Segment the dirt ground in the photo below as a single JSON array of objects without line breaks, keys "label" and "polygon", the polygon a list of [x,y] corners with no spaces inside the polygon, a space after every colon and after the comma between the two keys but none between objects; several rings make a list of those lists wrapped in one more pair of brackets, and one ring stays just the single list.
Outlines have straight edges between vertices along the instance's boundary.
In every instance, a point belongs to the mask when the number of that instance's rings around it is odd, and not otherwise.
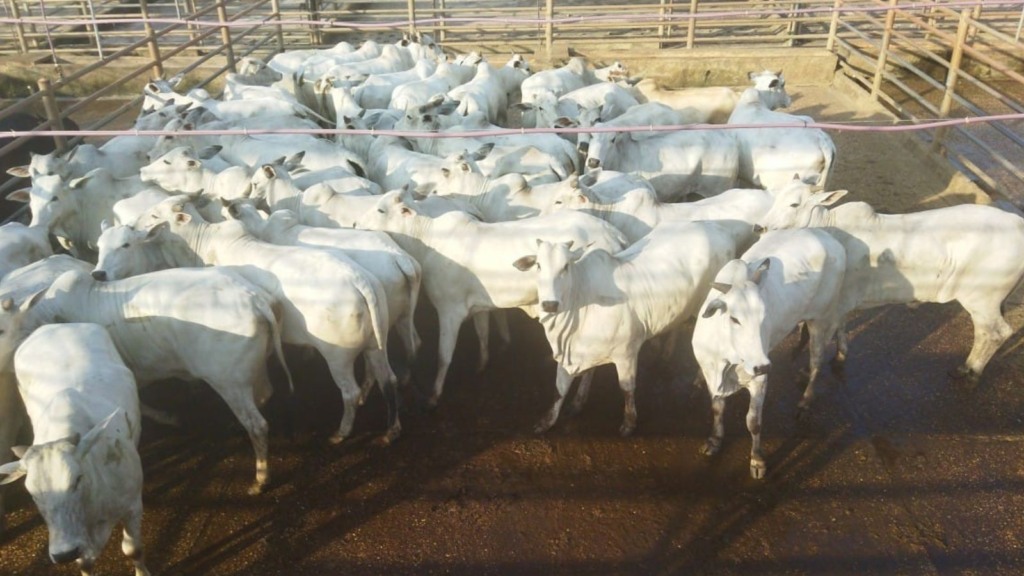
[{"label": "dirt ground", "polygon": [[[491,366],[477,374],[474,336],[464,329],[439,409],[424,413],[408,393],[403,438],[388,448],[376,442],[384,427],[385,407],[376,393],[358,415],[355,437],[338,447],[325,441],[337,424],[342,404],[321,362],[292,353],[302,417],[289,436],[280,401],[270,403],[272,490],[255,497],[244,493],[253,476],[253,458],[248,442],[221,402],[206,387],[151,389],[145,394],[182,414],[184,431],[147,423],[141,447],[146,477],[144,534],[150,569],[160,575],[431,574],[714,574],[1024,574],[1024,465],[1019,458],[1024,440],[1024,359],[1018,335],[996,356],[977,387],[951,381],[945,374],[965,357],[972,339],[969,318],[954,304],[867,310],[852,321],[851,355],[843,373],[827,375],[811,413],[797,422],[798,374],[807,358],[790,359],[794,337],[775,350],[763,432],[769,469],[765,480],[750,479],[745,392],[729,399],[723,452],[710,459],[697,454],[712,423],[707,392],[690,385],[697,366],[685,346],[668,365],[645,354],[638,392],[639,427],[633,438],[618,437],[623,403],[611,368],[601,369],[586,409],[541,437],[530,432],[553,398],[554,366],[539,326],[524,316],[512,313],[513,346],[493,353]],[[834,184],[886,211],[903,211],[979,199],[970,184],[942,164],[923,157],[909,135],[833,133],[840,154]],[[7,533],[0,540],[0,574],[74,574],[74,566],[53,567],[46,556],[46,528],[20,485],[14,488]],[[795,110],[823,119],[853,121],[875,117],[878,111],[831,88],[794,88]],[[425,349],[417,366],[418,385],[426,387],[435,369],[431,313],[423,311]],[[115,537],[98,565],[103,574],[130,573]],[[1014,327],[1024,324],[1024,313],[1011,311]]]}]

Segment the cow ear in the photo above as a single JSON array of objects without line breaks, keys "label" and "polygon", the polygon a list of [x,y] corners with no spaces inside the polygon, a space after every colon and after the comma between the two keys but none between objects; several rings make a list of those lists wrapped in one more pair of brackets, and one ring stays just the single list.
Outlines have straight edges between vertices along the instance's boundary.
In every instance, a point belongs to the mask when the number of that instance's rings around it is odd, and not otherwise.
[{"label": "cow ear", "polygon": [[11,176],[26,178],[30,176],[29,167],[27,166],[19,166],[17,167],[13,167],[7,170],[7,174]]},{"label": "cow ear", "polygon": [[464,172],[470,172],[471,169],[469,164],[465,162],[464,162],[460,164],[460,169]]},{"label": "cow ear", "polygon": [[570,119],[566,117],[557,117],[554,122],[554,127],[563,128],[569,128],[578,126],[578,122],[574,120]]},{"label": "cow ear", "polygon": [[143,240],[144,242],[148,242],[156,239],[162,231],[169,228],[169,224],[167,221],[163,221],[149,229],[146,234]]},{"label": "cow ear", "polygon": [[511,106],[511,109],[522,111],[526,111],[534,109],[536,107],[530,103],[518,103]]},{"label": "cow ear", "polygon": [[517,269],[521,271],[527,271],[531,269],[535,266],[536,262],[536,255],[528,255],[517,259],[513,262],[513,266]]},{"label": "cow ear", "polygon": [[15,481],[26,475],[27,472],[20,459],[0,466],[0,476],[5,477],[0,481],[0,485],[5,485]]},{"label": "cow ear", "polygon": [[76,454],[79,458],[83,458],[95,445],[109,427],[114,418],[124,411],[121,407],[117,408],[101,422],[96,425],[88,432],[81,439],[77,444],[76,449]]},{"label": "cow ear", "polygon": [[727,312],[727,306],[725,302],[719,299],[715,299],[710,302],[702,315],[702,318],[708,318],[720,311],[723,312]]},{"label": "cow ear", "polygon": [[441,171],[444,177],[446,178],[450,177],[450,169],[446,168],[441,168]]},{"label": "cow ear", "polygon": [[483,145],[476,150],[471,157],[474,160],[479,161],[484,159],[490,154],[494,147],[494,142]]},{"label": "cow ear", "polygon": [[412,209],[407,206],[403,205],[400,209],[400,213],[405,216],[411,216],[413,213]]},{"label": "cow ear", "polygon": [[268,164],[264,164],[261,168],[264,175],[267,179],[273,179],[277,177],[277,173],[273,165]]},{"label": "cow ear", "polygon": [[5,298],[2,300],[0,300],[0,307],[3,311],[7,312],[11,311],[14,307],[14,302],[12,298]]},{"label": "cow ear", "polygon": [[812,195],[810,199],[815,204],[825,206],[831,206],[848,194],[848,190],[833,190],[835,191],[823,192],[819,192]]},{"label": "cow ear", "polygon": [[750,81],[754,81],[756,77],[757,73],[753,72],[748,72],[748,78]]},{"label": "cow ear", "polygon": [[26,445],[16,445],[11,447],[12,452],[17,458],[22,459],[24,458],[26,454],[30,447]]},{"label": "cow ear", "polygon": [[30,202],[30,188],[26,188],[10,192],[6,197],[7,200],[19,202],[26,203]]},{"label": "cow ear", "polygon": [[712,282],[712,288],[719,291],[719,292],[726,293],[730,291],[732,287],[730,284],[719,282]]},{"label": "cow ear", "polygon": [[192,218],[190,214],[183,212],[177,212],[174,216],[175,223],[183,225],[189,223]]},{"label": "cow ear", "polygon": [[112,227],[111,223],[106,219],[103,219],[100,224],[101,232],[101,233],[106,231],[107,230]]},{"label": "cow ear", "polygon": [[760,265],[756,268],[751,277],[751,281],[760,286],[765,276],[765,273],[769,270],[771,261],[769,258],[765,258]]},{"label": "cow ear", "polygon": [[34,293],[19,306],[19,313],[25,313],[41,301],[49,288],[43,288]]}]

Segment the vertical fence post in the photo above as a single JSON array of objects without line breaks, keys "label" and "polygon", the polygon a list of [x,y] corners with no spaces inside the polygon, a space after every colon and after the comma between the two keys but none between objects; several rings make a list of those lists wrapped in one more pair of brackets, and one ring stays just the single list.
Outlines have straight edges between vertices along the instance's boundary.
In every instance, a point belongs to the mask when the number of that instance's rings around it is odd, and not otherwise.
[{"label": "vertical fence post", "polygon": [[228,19],[226,7],[224,0],[219,0],[217,4],[217,9],[218,19],[221,25],[221,34],[222,44],[224,48],[228,69],[232,72],[236,72],[235,59],[230,28],[226,26]]},{"label": "vertical fence post", "polygon": [[416,31],[416,27],[415,23],[416,19],[416,13],[415,0],[407,0],[408,24],[408,32],[412,37]]},{"label": "vertical fence post", "polygon": [[695,15],[697,14],[698,4],[698,0],[691,0],[689,12],[690,16],[687,26],[687,31],[686,48],[690,49],[694,48],[695,40],[695,34],[696,22]]},{"label": "vertical fence post", "polygon": [[831,52],[835,51],[835,47],[837,38],[840,15],[840,10],[843,0],[835,0],[833,7],[833,11],[831,15],[830,25],[826,47],[827,51]]},{"label": "vertical fence post", "polygon": [[281,23],[282,18],[281,13],[280,0],[271,0],[271,6],[278,24],[276,26],[276,34],[278,50],[278,53],[283,53],[285,50],[283,31]]},{"label": "vertical fence post", "polygon": [[[40,78],[37,83],[42,96],[45,111],[51,130],[64,130],[63,124],[50,80],[46,78]],[[55,147],[58,152],[63,153],[66,149],[66,138],[63,136],[54,136]]]},{"label": "vertical fence post", "polygon": [[[950,112],[955,92],[967,37],[973,21],[971,17],[972,12],[971,8],[964,8],[961,12],[957,30],[956,39],[951,57],[942,100],[940,104],[938,113],[940,118],[946,118]],[[942,145],[948,130],[947,126],[936,130],[935,136],[931,148],[932,152],[938,150]]]},{"label": "vertical fence post", "polygon": [[[308,0],[309,18],[309,22],[314,22],[319,21],[319,0]],[[321,28],[317,25],[310,25],[310,40],[311,44],[318,46],[322,44]]]},{"label": "vertical fence post", "polygon": [[94,5],[92,0],[89,0],[83,4],[83,15],[90,16],[92,23],[91,25],[99,60],[104,58],[99,27],[97,21]]},{"label": "vertical fence post", "polygon": [[[205,42],[205,40],[200,40],[197,45],[195,43],[198,33],[196,26],[190,22],[188,25],[189,40],[195,50],[196,57],[203,54],[201,47]],[[186,18],[190,20],[194,19],[197,11],[195,0],[185,0]]]},{"label": "vertical fence post", "polygon": [[669,14],[671,9],[666,7],[671,0],[660,0],[660,7],[659,12],[660,14],[658,31],[659,43],[659,48],[665,48],[665,42],[671,34],[671,22],[666,22],[666,15]]},{"label": "vertical fence post", "polygon": [[[16,33],[18,40],[20,53],[28,53],[28,48],[25,36],[25,32],[23,24],[19,21],[16,26]],[[12,11],[12,15],[15,19],[20,20],[21,14],[17,0],[11,2]]]},{"label": "vertical fence post", "polygon": [[972,21],[968,32],[966,41],[968,45],[973,45],[976,36],[978,32],[978,28],[972,24],[980,20],[983,5],[979,4],[973,8],[971,16]]},{"label": "vertical fence post", "polygon": [[554,6],[554,0],[546,0],[546,6],[545,15],[546,19],[545,26],[545,45],[548,61],[550,64],[553,54],[553,28]]},{"label": "vertical fence post", "polygon": [[899,0],[890,0],[889,7],[886,15],[882,40],[876,65],[875,73],[870,94],[873,98],[878,99],[878,95],[880,91],[883,78],[884,69],[888,58],[888,51],[891,40],[894,22],[896,14],[896,7]]},{"label": "vertical fence post", "polygon": [[800,2],[793,2],[793,8],[794,12],[790,14],[790,20],[787,29],[789,37],[786,42],[787,47],[792,47],[796,45],[796,37],[799,33],[800,29],[799,20],[799,13],[797,12],[800,8]]},{"label": "vertical fence post", "polygon": [[439,26],[437,38],[438,42],[442,44],[447,40],[445,20],[447,15],[446,12],[446,0],[438,0],[438,7],[441,11],[437,16],[439,19]]},{"label": "vertical fence post", "polygon": [[164,74],[163,64],[158,45],[155,37],[153,28],[149,20],[148,0],[139,0],[140,13],[144,21],[144,29],[147,39],[147,43],[149,54],[153,64],[153,73],[155,78],[162,78]]}]

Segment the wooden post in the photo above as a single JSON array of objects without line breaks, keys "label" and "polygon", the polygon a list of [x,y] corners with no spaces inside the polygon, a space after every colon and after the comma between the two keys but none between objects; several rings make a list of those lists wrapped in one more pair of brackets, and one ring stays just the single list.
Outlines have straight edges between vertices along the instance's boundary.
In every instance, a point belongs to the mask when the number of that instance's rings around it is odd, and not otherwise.
[{"label": "wooden post", "polygon": [[[973,11],[969,8],[964,8],[961,12],[955,41],[946,80],[945,89],[938,113],[940,118],[946,118],[951,109],[957,83],[965,45],[972,20],[971,15]],[[935,136],[931,148],[932,152],[937,150],[941,147],[949,127],[943,127],[936,130]]]},{"label": "wooden post", "polygon": [[553,28],[554,6],[554,0],[546,0],[546,7],[545,14],[546,18],[545,29],[545,46],[549,64],[550,64],[553,56]]},{"label": "wooden post", "polygon": [[439,26],[437,39],[439,43],[443,45],[447,38],[446,31],[445,19],[447,15],[445,11],[446,9],[446,0],[437,0],[438,7],[440,11],[439,16]]},{"label": "wooden post", "polygon": [[153,73],[155,78],[161,78],[165,76],[158,44],[155,37],[153,27],[149,21],[148,0],[139,0],[140,11],[141,15],[144,20],[144,29],[147,39],[147,44],[150,57],[153,63]]},{"label": "wooden post", "polygon": [[[55,98],[53,88],[48,78],[40,78],[37,83],[42,96],[45,111],[51,130],[62,130],[64,129],[58,106]],[[66,138],[63,136],[54,136],[55,148],[59,153],[63,153],[67,147]]]},{"label": "wooden post", "polygon": [[688,21],[687,28],[686,48],[690,49],[694,48],[695,42],[695,34],[696,22],[695,15],[697,14],[698,4],[698,0],[691,0],[689,13],[691,17]]},{"label": "wooden post", "polygon": [[796,45],[796,37],[800,30],[798,21],[799,15],[798,11],[800,8],[800,2],[794,2],[793,5],[794,12],[790,14],[790,20],[787,29],[789,37],[786,42],[787,47],[792,47]]},{"label": "wooden post", "polygon": [[971,16],[971,25],[968,32],[966,41],[968,45],[973,45],[976,36],[978,32],[978,28],[972,24],[977,21],[980,20],[982,7],[980,3],[973,8]]},{"label": "wooden post", "polygon": [[838,28],[840,17],[840,10],[843,0],[835,0],[831,17],[826,49],[830,52],[835,51],[836,39],[837,41]]},{"label": "wooden post", "polygon": [[[308,0],[309,14],[309,18],[310,22],[315,22],[319,21],[319,0]],[[311,44],[318,46],[322,44],[322,36],[320,27],[316,25],[311,25],[310,30],[310,40]]]},{"label": "wooden post", "polygon": [[407,0],[408,22],[408,32],[410,36],[414,36],[416,32],[416,15],[415,0]]},{"label": "wooden post", "polygon": [[[190,20],[194,18],[197,11],[195,0],[185,0],[185,9],[187,13],[186,17]],[[189,37],[190,43],[195,43],[198,33],[196,26],[190,22],[188,25]],[[191,44],[195,51],[196,56],[199,56],[203,54],[201,47],[205,42],[205,40],[201,40],[196,44]]]},{"label": "wooden post", "polygon": [[[24,25],[19,21],[16,26],[16,33],[18,40],[20,53],[28,53],[28,48],[25,35]],[[17,0],[11,2],[12,12],[13,18],[21,20],[21,12]]]},{"label": "wooden post", "polygon": [[231,34],[230,29],[226,25],[228,21],[226,8],[224,0],[219,0],[217,4],[217,9],[218,19],[221,25],[221,34],[222,44],[225,50],[225,55],[227,62],[228,69],[232,72],[236,72],[235,60]]},{"label": "wooden post", "polygon": [[875,75],[872,83],[871,96],[877,100],[881,85],[888,55],[888,50],[891,40],[897,5],[899,0],[890,0],[889,9],[886,14],[883,35],[876,65]]},{"label": "wooden post", "polygon": [[278,49],[278,53],[284,53],[285,48],[282,25],[280,23],[282,19],[280,11],[280,0],[272,0],[271,3],[272,9],[278,22],[276,26],[276,34]]},{"label": "wooden post", "polygon": [[665,47],[665,42],[671,34],[671,22],[666,23],[665,17],[669,13],[671,9],[666,7],[671,0],[660,0],[660,10],[659,8],[660,15],[658,31],[658,36],[660,40],[659,45],[660,49]]}]

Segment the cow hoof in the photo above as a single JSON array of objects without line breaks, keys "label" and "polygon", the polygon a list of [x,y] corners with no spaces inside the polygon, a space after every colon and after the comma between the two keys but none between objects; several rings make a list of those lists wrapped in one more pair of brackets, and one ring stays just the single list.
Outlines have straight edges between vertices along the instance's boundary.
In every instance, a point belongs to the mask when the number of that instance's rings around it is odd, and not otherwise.
[{"label": "cow hoof", "polygon": [[342,443],[346,438],[346,436],[339,433],[335,433],[328,438],[329,443],[333,445],[338,445]]},{"label": "cow hoof", "polygon": [[385,435],[381,437],[381,443],[385,446],[389,446],[393,443],[400,437],[401,433],[401,425],[396,425],[387,431]]},{"label": "cow hoof", "polygon": [[700,454],[709,457],[713,456],[717,454],[720,448],[720,442],[713,439],[708,439],[705,443],[699,450]]},{"label": "cow hoof", "polygon": [[265,491],[266,487],[265,483],[254,482],[247,490],[247,494],[251,496],[255,496],[261,494]]},{"label": "cow hoof", "polygon": [[753,479],[759,480],[764,478],[766,473],[766,464],[762,461],[758,461],[752,460],[750,469],[751,475]]},{"label": "cow hoof", "polygon": [[635,423],[623,423],[620,427],[619,432],[620,436],[625,438],[631,436],[635,430]]},{"label": "cow hoof", "polygon": [[960,366],[948,372],[949,376],[956,380],[961,380],[970,383],[975,383],[980,379],[980,375],[966,366]]},{"label": "cow hoof", "polygon": [[548,419],[544,419],[537,424],[534,428],[534,433],[539,435],[544,434],[550,430],[553,425],[553,422],[549,422]]}]

